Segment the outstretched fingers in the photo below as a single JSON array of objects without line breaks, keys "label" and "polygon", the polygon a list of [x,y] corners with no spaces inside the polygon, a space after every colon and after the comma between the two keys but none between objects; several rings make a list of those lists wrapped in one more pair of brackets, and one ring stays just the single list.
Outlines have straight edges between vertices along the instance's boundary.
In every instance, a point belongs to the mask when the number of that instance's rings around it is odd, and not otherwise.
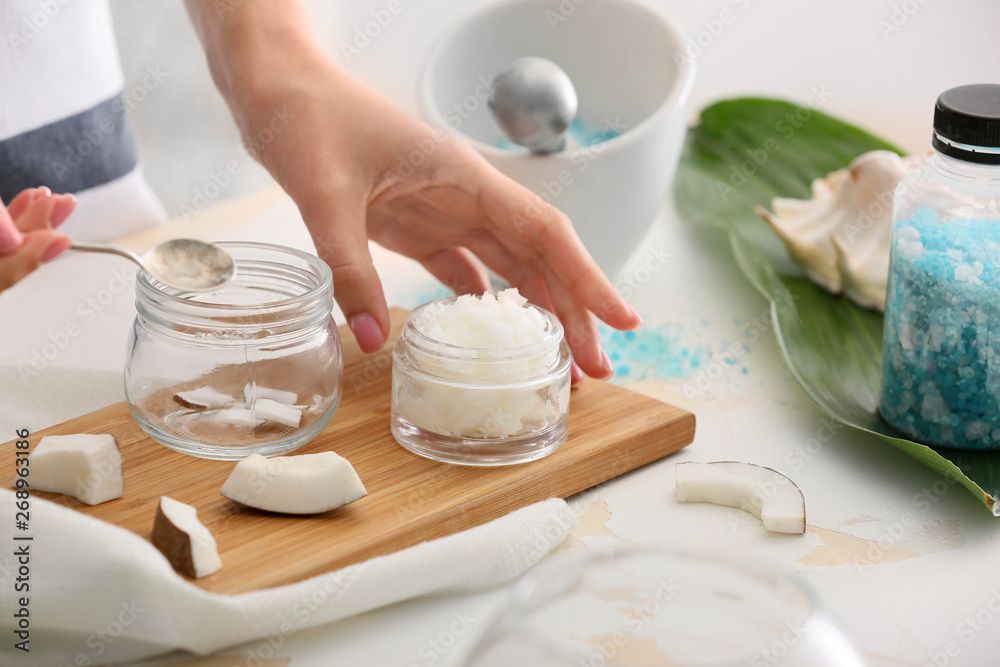
[{"label": "outstretched fingers", "polygon": [[18,193],[7,205],[7,211],[13,218],[17,218],[24,212],[35,197],[40,193],[44,191],[48,191],[48,188],[28,188]]},{"label": "outstretched fingers", "polygon": [[596,377],[607,377],[611,372],[611,365],[600,346],[600,336],[593,316],[576,301],[553,275],[544,275],[536,269],[536,265],[542,265],[541,260],[536,258],[525,258],[532,252],[521,244],[507,240],[517,252],[512,251],[491,234],[481,231],[468,238],[469,247],[492,269],[519,289],[520,293],[531,302],[556,314],[563,326],[565,338],[574,355],[572,374],[574,386],[582,381],[584,373]]},{"label": "outstretched fingers", "polygon": [[587,375],[598,378],[606,378],[612,376],[613,368],[608,356],[601,346],[601,339],[597,320],[589,310],[583,307],[566,288],[557,277],[550,273],[545,276],[548,290],[556,314],[563,324],[566,341],[572,351],[574,360]]},{"label": "outstretched fingers", "polygon": [[36,269],[42,262],[50,260],[66,249],[70,242],[69,238],[55,231],[46,229],[29,232],[24,235],[22,244],[13,252],[0,256],[0,293],[18,282]]},{"label": "outstretched fingers", "polygon": [[19,229],[23,231],[30,231],[57,227],[68,218],[76,206],[76,197],[71,194],[54,194],[46,187],[25,189],[14,197],[8,207],[8,211]]},{"label": "outstretched fingers", "polygon": [[482,294],[490,289],[489,277],[483,266],[468,249],[459,247],[447,247],[418,259],[421,264],[442,283],[457,295],[468,294]]},{"label": "outstretched fingers", "polygon": [[490,179],[490,184],[484,186],[480,193],[483,209],[499,229],[526,245],[547,263],[556,279],[565,286],[579,304],[613,327],[627,330],[637,328],[642,320],[618,292],[589,255],[566,216],[556,209],[511,180],[504,177]]},{"label": "outstretched fingers", "polygon": [[333,276],[334,294],[361,349],[368,354],[382,348],[389,334],[389,316],[381,283],[373,265],[369,250],[365,224],[366,206],[364,200],[357,200],[332,194],[299,204],[300,211],[316,245],[318,255],[330,266]]}]

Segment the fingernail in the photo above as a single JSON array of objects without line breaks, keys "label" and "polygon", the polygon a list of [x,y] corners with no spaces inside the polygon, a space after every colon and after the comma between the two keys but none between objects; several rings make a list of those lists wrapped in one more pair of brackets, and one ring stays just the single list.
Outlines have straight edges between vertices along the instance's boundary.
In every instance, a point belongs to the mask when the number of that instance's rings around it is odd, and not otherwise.
[{"label": "fingernail", "polygon": [[605,372],[605,377],[610,377],[613,373],[614,369],[610,359],[606,351],[601,349],[602,368]]},{"label": "fingernail", "polygon": [[67,195],[61,195],[59,200],[54,206],[50,218],[51,227],[56,227],[66,220],[75,208],[76,202],[76,197],[71,194]]},{"label": "fingernail", "polygon": [[575,361],[571,361],[571,387],[576,387],[583,383],[584,378],[584,374],[582,370]]},{"label": "fingernail", "polygon": [[42,186],[37,189],[35,196],[36,197],[42,196],[46,197],[51,195],[52,193],[51,189],[46,186]]},{"label": "fingernail", "polygon": [[61,238],[51,243],[46,249],[41,257],[41,261],[46,262],[53,259],[67,249],[71,242],[69,238]]},{"label": "fingernail", "polygon": [[385,341],[381,328],[375,318],[369,314],[362,314],[351,319],[349,325],[357,341],[363,352],[370,353],[379,350],[383,345]]}]

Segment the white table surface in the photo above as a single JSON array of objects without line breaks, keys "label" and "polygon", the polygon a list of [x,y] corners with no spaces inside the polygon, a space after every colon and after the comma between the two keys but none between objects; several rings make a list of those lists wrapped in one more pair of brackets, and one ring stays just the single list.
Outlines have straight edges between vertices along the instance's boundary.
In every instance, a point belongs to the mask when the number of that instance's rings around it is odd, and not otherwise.
[{"label": "white table surface", "polygon": [[[680,453],[613,480],[571,501],[583,521],[569,549],[630,542],[715,546],[760,555],[806,576],[839,618],[870,665],[995,665],[1000,661],[1000,621],[989,605],[1000,593],[1000,545],[993,539],[1000,525],[977,498],[877,439],[841,429],[827,438],[827,422],[789,375],[765,320],[768,306],[736,270],[722,234],[685,225],[667,202],[624,274],[633,276],[655,250],[671,256],[636,292],[633,302],[646,321],[638,349],[616,342],[611,349],[631,356],[629,370],[614,381],[695,411],[699,422],[695,442]],[[953,85],[996,80],[1000,58],[996,37],[1000,7],[994,0],[851,0],[835,3],[778,1],[684,3],[659,1],[693,35],[729,7],[738,16],[701,55],[692,109],[724,96],[757,94],[804,100],[813,85],[834,92],[826,111],[850,119],[914,151],[927,144],[935,95]],[[62,258],[0,297],[0,363],[23,369],[49,351],[42,374],[64,368],[120,371],[128,328],[134,313],[131,278],[120,279],[121,267],[103,258],[82,255]],[[478,594],[409,601],[328,626],[231,649],[245,665],[262,652],[288,658],[293,667],[340,665],[454,665],[508,591],[508,587]],[[673,498],[673,466],[678,461],[743,460],[774,467],[790,475],[805,493],[810,528],[805,536],[769,535],[753,517],[725,507],[677,504]],[[403,2],[404,10],[347,68],[411,111],[419,59],[445,23],[485,3],[438,0]],[[213,238],[265,239],[311,248],[293,205],[278,192],[268,191],[214,207],[185,229]],[[390,304],[410,307],[441,292],[429,275],[409,262],[375,248]],[[384,2],[368,0],[334,8],[314,7],[317,25],[332,50]],[[0,394],[30,392],[34,379],[6,374]],[[912,11],[900,29],[883,36],[877,21],[891,21],[894,6]],[[721,359],[734,341],[746,345],[735,364]],[[757,317],[762,335],[750,340],[739,332]],[[24,426],[16,417],[5,414],[0,434]],[[146,245],[168,228],[130,239],[136,246]],[[456,615],[470,619],[470,629],[455,623]],[[76,333],[59,346],[68,325]],[[698,369],[678,362],[697,358]]]}]

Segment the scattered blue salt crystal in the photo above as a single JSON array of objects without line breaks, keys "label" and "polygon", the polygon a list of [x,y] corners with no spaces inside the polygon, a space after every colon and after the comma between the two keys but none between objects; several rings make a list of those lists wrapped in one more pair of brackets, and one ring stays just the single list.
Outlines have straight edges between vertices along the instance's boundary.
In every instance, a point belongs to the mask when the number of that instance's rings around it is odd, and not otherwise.
[{"label": "scattered blue salt crystal", "polygon": [[681,323],[666,322],[657,326],[647,324],[636,331],[618,331],[601,324],[601,333],[603,345],[615,367],[615,380],[620,382],[645,381],[664,381],[680,378],[687,378],[710,352],[709,347],[688,342],[689,334]]},{"label": "scattered blue salt crystal", "polygon": [[927,444],[974,449],[1000,448],[1000,364],[995,363],[1000,349],[1000,224],[976,219],[940,221],[932,208],[922,207],[909,219],[896,224],[887,300],[895,306],[886,311],[881,413],[888,422],[910,437]]}]

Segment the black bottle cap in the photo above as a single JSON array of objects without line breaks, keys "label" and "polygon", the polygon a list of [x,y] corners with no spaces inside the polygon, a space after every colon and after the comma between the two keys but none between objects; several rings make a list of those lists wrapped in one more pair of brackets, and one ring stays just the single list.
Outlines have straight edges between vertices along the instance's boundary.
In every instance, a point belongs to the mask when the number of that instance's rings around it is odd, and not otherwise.
[{"label": "black bottle cap", "polygon": [[943,154],[968,162],[993,165],[1000,164],[1000,84],[974,84],[949,89],[940,95],[935,105],[933,147]]}]

